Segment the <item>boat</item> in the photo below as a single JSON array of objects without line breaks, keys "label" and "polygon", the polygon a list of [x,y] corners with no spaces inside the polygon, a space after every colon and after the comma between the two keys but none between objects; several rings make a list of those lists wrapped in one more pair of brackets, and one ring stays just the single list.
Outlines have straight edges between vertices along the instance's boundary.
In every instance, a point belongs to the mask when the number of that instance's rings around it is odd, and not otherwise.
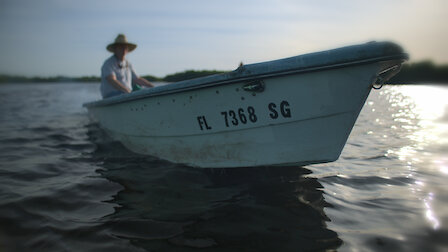
[{"label": "boat", "polygon": [[372,88],[382,84],[398,72],[402,63],[409,58],[401,47],[395,43],[385,42],[371,42],[265,62],[245,65],[241,65],[233,71],[141,90],[84,104],[89,113],[112,138],[120,142],[131,151],[169,161],[194,167],[213,168],[221,168],[267,166],[301,166],[334,161],[338,159],[360,112]]}]

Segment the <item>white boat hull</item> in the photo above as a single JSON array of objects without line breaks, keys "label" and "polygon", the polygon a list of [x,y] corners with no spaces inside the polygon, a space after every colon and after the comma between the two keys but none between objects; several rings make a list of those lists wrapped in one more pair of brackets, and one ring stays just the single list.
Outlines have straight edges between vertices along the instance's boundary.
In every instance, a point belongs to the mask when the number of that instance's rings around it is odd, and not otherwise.
[{"label": "white boat hull", "polygon": [[151,155],[173,162],[202,167],[231,167],[273,165],[302,165],[336,160],[340,154],[358,115],[368,95],[379,68],[379,63],[353,67],[274,78],[264,80],[265,91],[258,93],[247,92],[241,88],[245,83],[239,83],[170,95],[149,98],[110,106],[91,109],[91,113],[112,136],[134,152]]},{"label": "white boat hull", "polygon": [[[89,111],[109,134],[134,152],[153,156],[173,162],[199,167],[214,168],[242,167],[272,165],[302,165],[334,161],[338,159],[358,116],[379,73],[393,65],[400,65],[402,60],[381,61],[342,67],[260,78],[253,82],[244,80],[222,85],[215,85],[161,95],[143,97],[109,104],[105,106],[90,106]],[[264,90],[245,91],[244,87],[252,83],[259,86],[263,83]]]}]

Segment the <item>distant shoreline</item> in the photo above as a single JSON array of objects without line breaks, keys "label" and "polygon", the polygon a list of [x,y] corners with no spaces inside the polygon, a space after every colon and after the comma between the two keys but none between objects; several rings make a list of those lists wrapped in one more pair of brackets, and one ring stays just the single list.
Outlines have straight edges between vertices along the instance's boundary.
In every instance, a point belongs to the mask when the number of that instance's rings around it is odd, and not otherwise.
[{"label": "distant shoreline", "polygon": [[[426,83],[437,84],[448,84],[448,64],[441,65],[437,65],[430,61],[420,61],[422,62],[408,63],[403,64],[401,71],[395,76],[389,80],[387,84],[422,84]],[[89,83],[100,82],[101,78],[97,76],[69,77],[64,76],[46,77],[29,77],[9,75],[0,75],[0,84],[5,83],[56,83],[79,82]],[[187,70],[187,71],[171,74],[161,78],[150,75],[143,75],[142,77],[150,81],[157,82],[175,82],[197,78],[215,74],[221,74],[229,71],[209,70]]]},{"label": "distant shoreline", "polygon": [[[90,83],[97,82],[101,82],[101,77],[97,76],[67,77],[68,76],[42,77],[29,77],[13,75],[0,74],[0,84],[5,83],[56,83],[79,82]],[[224,73],[228,71],[208,70],[189,70],[168,75],[162,78],[150,75],[146,75],[140,76],[150,81],[157,82],[174,82],[191,79],[217,74]]]}]

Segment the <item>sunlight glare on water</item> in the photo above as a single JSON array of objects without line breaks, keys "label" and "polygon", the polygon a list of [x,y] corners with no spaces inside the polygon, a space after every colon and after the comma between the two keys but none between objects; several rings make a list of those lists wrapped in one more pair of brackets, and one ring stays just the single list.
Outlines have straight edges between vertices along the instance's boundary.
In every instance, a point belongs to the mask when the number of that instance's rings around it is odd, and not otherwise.
[{"label": "sunlight glare on water", "polygon": [[[395,120],[404,123],[410,123],[414,120],[418,120],[416,125],[405,125],[404,128],[413,133],[408,136],[412,143],[410,146],[403,146],[396,154],[399,156],[400,160],[407,161],[408,167],[411,173],[418,172],[422,173],[429,172],[420,169],[424,167],[434,173],[440,172],[441,178],[446,178],[447,173],[448,156],[435,153],[446,153],[448,140],[448,88],[441,86],[424,86],[402,87],[398,86],[387,90],[393,93],[400,93],[400,96],[396,95],[392,96],[391,100],[392,106],[398,106],[402,108],[409,108],[400,110],[399,113],[393,114]],[[425,217],[434,229],[440,228],[440,223],[438,210],[433,208],[433,202],[436,195],[436,191],[442,190],[431,185],[431,181],[415,180],[415,187],[411,191],[423,193],[420,198],[426,210]],[[443,151],[434,152],[432,148],[441,148]],[[414,165],[418,165],[420,170],[414,169]]]},{"label": "sunlight glare on water", "polygon": [[448,87],[432,85],[404,85],[402,86],[387,86],[380,90],[371,92],[352,131],[340,158],[336,162],[311,166],[313,173],[308,176],[319,178],[326,191],[326,200],[335,208],[327,208],[326,213],[332,221],[328,223],[329,227],[338,233],[343,241],[342,251],[372,251],[421,251],[416,248],[430,248],[425,251],[444,251],[448,220],[447,193],[446,182],[448,174],[448,94]]}]

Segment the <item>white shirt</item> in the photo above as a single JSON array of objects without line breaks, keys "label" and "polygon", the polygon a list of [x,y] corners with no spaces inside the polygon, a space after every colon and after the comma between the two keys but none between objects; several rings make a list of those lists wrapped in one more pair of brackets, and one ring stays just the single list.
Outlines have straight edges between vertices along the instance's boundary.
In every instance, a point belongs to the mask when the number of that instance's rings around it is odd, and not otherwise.
[{"label": "white shirt", "polygon": [[101,69],[101,84],[100,88],[103,98],[106,98],[112,96],[118,95],[124,93],[124,92],[117,89],[113,86],[107,81],[106,77],[112,74],[116,77],[117,80],[126,86],[132,91],[132,81],[138,78],[131,64],[126,60],[121,62],[113,55],[107,59],[104,63]]}]

